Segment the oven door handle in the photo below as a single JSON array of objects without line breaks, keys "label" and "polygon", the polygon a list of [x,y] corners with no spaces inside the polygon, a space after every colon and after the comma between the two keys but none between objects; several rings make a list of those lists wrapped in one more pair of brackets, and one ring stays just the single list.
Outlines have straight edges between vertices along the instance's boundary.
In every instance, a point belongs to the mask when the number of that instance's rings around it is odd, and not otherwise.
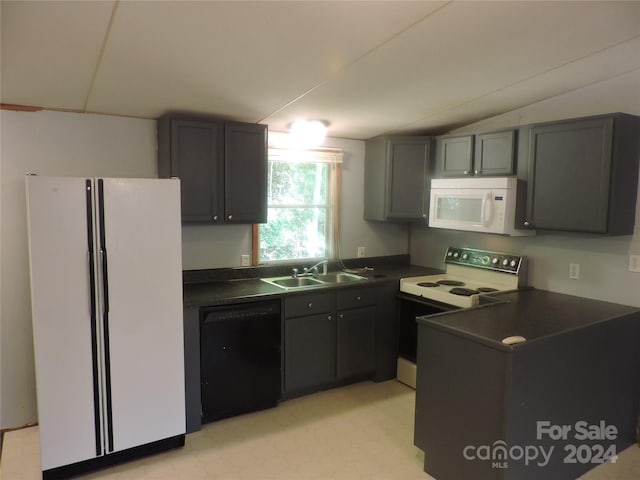
[{"label": "oven door handle", "polygon": [[481,221],[482,225],[486,227],[491,223],[493,214],[492,193],[488,193],[484,195],[482,202],[482,210]]}]

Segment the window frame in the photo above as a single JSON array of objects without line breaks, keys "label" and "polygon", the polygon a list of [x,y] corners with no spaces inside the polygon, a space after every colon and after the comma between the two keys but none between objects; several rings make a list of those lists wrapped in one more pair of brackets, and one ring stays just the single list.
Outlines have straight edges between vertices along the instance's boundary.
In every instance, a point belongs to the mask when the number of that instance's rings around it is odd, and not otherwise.
[{"label": "window frame", "polygon": [[275,260],[267,260],[260,258],[260,226],[265,224],[254,224],[252,234],[252,249],[253,265],[284,265],[299,262],[308,262],[335,259],[338,251],[337,238],[339,215],[339,198],[341,174],[341,166],[343,155],[342,149],[337,148],[323,147],[311,149],[298,149],[269,145],[267,163],[274,161],[298,163],[324,163],[328,164],[327,173],[327,204],[296,204],[267,206],[267,210],[271,208],[324,208],[326,212],[325,223],[325,244],[327,256],[319,257],[304,257]]}]

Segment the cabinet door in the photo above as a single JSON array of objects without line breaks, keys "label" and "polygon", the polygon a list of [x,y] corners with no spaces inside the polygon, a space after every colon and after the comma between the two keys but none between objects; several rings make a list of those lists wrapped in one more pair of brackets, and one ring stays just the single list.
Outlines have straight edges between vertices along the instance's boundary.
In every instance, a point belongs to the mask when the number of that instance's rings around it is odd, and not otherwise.
[{"label": "cabinet door", "polygon": [[386,219],[419,220],[426,218],[427,207],[429,151],[429,140],[424,137],[409,137],[407,138],[391,138],[388,143],[388,154],[386,192]]},{"label": "cabinet door", "polygon": [[375,307],[367,307],[338,312],[337,331],[337,378],[344,378],[355,375],[369,373],[375,371]]},{"label": "cabinet door", "polygon": [[436,171],[438,176],[443,177],[458,177],[472,175],[473,171],[473,135],[465,135],[467,136],[445,137],[439,137],[436,141]]},{"label": "cabinet door", "polygon": [[482,134],[476,135],[475,145],[474,168],[474,175],[491,176],[512,175],[514,171],[515,130],[509,130],[507,131]]},{"label": "cabinet door", "polygon": [[222,166],[221,162],[222,148],[222,131],[220,125],[208,122],[181,120],[171,120],[171,146],[170,175],[179,177],[181,181],[181,198],[182,220],[188,222],[221,221],[223,195],[222,188]]},{"label": "cabinet door", "polygon": [[600,118],[532,127],[529,142],[529,158],[527,220],[535,228],[583,232],[606,233],[607,228],[612,142],[613,118]]},{"label": "cabinet door", "polygon": [[303,317],[289,318],[285,320],[285,390],[289,392],[322,385],[329,383],[335,379],[336,373],[336,323],[333,313],[328,313]]},{"label": "cabinet door", "polygon": [[266,193],[267,171],[267,125],[239,123],[225,124],[225,159],[224,163],[225,173],[225,223],[265,223],[267,219],[267,200]]},{"label": "cabinet door", "polygon": [[399,286],[397,281],[387,281],[376,288],[377,299],[376,306],[376,325],[375,329],[376,343],[375,351],[376,361],[376,381],[382,381],[396,378],[396,372],[398,353],[398,325],[397,302],[396,295],[398,292]]}]

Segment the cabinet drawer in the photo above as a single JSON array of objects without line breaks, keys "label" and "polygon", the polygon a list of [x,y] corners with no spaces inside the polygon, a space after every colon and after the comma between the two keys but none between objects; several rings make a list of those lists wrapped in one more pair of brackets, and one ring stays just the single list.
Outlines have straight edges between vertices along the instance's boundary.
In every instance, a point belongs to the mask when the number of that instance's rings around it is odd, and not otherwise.
[{"label": "cabinet drawer", "polygon": [[326,292],[313,294],[288,297],[285,300],[285,317],[297,317],[335,311],[336,300],[335,291],[330,292]]},{"label": "cabinet drawer", "polygon": [[338,310],[354,308],[365,306],[375,305],[376,301],[375,294],[376,289],[369,287],[367,288],[351,288],[340,290],[338,291],[337,300],[337,306]]}]

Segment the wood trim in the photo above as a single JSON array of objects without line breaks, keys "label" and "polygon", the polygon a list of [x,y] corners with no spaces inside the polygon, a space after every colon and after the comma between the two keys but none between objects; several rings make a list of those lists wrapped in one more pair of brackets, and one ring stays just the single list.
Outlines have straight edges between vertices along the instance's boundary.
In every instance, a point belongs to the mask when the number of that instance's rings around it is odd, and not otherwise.
[{"label": "wood trim", "polygon": [[259,246],[259,224],[252,224],[252,260],[251,262],[252,266],[258,266]]},{"label": "wood trim", "polygon": [[341,171],[341,163],[336,163],[334,173],[335,177],[334,182],[334,191],[333,226],[333,231],[332,238],[333,236],[332,255],[333,259],[341,258],[340,251],[340,227],[341,183],[342,172]]},{"label": "wood trim", "polygon": [[26,112],[35,112],[44,110],[42,107],[21,105],[11,104],[0,103],[0,109],[3,110],[19,111]]},{"label": "wood trim", "polygon": [[20,105],[16,104],[0,103],[0,110],[7,110],[33,113],[34,112],[47,111],[67,113],[89,114],[98,115],[147,120],[158,120],[155,118],[136,115],[132,115],[113,113],[102,112],[78,109],[52,108],[37,106]]}]

